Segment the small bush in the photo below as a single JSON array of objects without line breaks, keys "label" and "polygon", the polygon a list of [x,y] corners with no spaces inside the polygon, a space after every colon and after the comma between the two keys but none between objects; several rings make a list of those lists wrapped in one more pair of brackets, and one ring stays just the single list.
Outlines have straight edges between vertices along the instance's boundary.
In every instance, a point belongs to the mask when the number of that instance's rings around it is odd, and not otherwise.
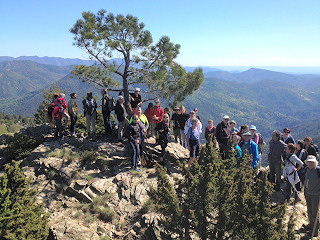
[{"label": "small bush", "polygon": [[86,150],[82,155],[82,160],[84,164],[91,163],[95,162],[98,157],[98,153],[93,151],[90,151]]},{"label": "small bush", "polygon": [[148,199],[142,206],[140,210],[141,215],[143,215],[149,212],[155,211],[155,206],[151,199]]},{"label": "small bush", "polygon": [[16,133],[14,136],[9,136],[4,140],[3,144],[8,145],[4,148],[3,152],[5,157],[9,160],[20,160],[24,158],[29,155],[32,151],[42,143],[42,138],[35,138],[31,136]]},{"label": "small bush", "polygon": [[99,218],[104,221],[107,222],[111,222],[115,217],[115,212],[109,207],[105,207],[100,210]]}]

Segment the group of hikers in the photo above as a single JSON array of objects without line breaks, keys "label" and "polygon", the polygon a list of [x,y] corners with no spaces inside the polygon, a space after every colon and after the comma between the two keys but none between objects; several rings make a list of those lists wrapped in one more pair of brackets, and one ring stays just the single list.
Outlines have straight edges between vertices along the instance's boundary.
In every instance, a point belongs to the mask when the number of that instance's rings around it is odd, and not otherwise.
[{"label": "group of hikers", "polygon": [[[173,108],[174,114],[170,115],[169,108],[161,108],[159,99],[155,99],[155,104],[150,103],[143,113],[141,106],[143,102],[140,93],[140,89],[136,88],[134,92],[129,94],[130,104],[125,104],[123,95],[119,95],[117,101],[109,94],[107,89],[101,90],[101,105],[106,135],[112,133],[113,129],[110,118],[111,112],[114,111],[118,121],[117,137],[120,142],[126,137],[132,149],[132,168],[137,170],[142,158],[148,163],[149,159],[144,155],[146,142],[149,137],[153,137],[161,148],[159,163],[164,164],[165,150],[169,141],[169,135],[173,136],[175,141],[190,151],[188,166],[190,168],[194,160],[198,157],[201,146],[200,137],[202,133],[203,123],[197,108],[187,113],[185,107]],[[317,234],[319,229],[318,213],[320,198],[320,170],[318,166],[318,148],[309,136],[296,142],[291,134],[289,128],[285,128],[282,133],[277,130],[273,131],[269,146],[268,158],[270,173],[270,181],[275,184],[275,190],[280,192],[281,175],[287,181],[284,193],[288,201],[293,194],[296,202],[300,201],[299,191],[304,187],[304,192],[307,205],[310,224],[304,227],[308,229],[315,227]],[[266,145],[261,135],[257,130],[256,126],[243,125],[237,130],[235,120],[230,121],[229,116],[225,115],[220,123],[214,126],[213,120],[209,120],[204,132],[206,142],[214,142],[219,149],[222,159],[226,159],[228,141],[232,141],[235,157],[237,161],[246,153],[252,157],[251,167],[259,171],[263,154],[263,149]],[[69,129],[71,136],[75,136],[75,128],[78,112],[77,93],[70,93],[70,100],[66,103],[64,94],[55,94],[54,98],[47,111],[51,124],[55,124],[55,138],[62,139],[64,128],[61,120],[65,118],[65,128],[70,124]],[[96,120],[98,104],[91,92],[88,92],[86,98],[82,101],[84,113],[86,118],[88,139],[96,139]],[[281,170],[284,163],[283,171]]]}]

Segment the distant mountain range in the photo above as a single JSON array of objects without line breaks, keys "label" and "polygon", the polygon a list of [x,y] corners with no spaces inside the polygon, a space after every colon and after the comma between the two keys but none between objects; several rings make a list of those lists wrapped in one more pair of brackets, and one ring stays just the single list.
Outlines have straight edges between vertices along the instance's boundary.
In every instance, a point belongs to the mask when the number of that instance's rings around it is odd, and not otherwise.
[{"label": "distant mountain range", "polygon": [[[227,114],[238,122],[238,126],[242,124],[254,124],[263,135],[269,136],[272,130],[287,127],[293,128],[302,139],[304,133],[312,134],[312,138],[320,135],[319,130],[310,131],[303,128],[305,122],[311,123],[320,118],[319,106],[320,102],[320,75],[312,74],[290,74],[262,69],[253,68],[240,72],[230,72],[217,69],[205,68],[205,81],[200,89],[186,99],[185,104],[188,110],[197,107],[205,125],[208,119],[213,119],[216,124],[221,121],[222,115]],[[67,66],[61,66],[42,64],[29,60],[16,60],[11,58],[6,62],[4,57],[0,57],[0,107],[4,113],[32,116],[35,112],[43,98],[42,90],[50,87],[53,82],[63,89],[67,90],[67,101],[71,92],[77,92],[79,104],[87,91],[91,91],[100,99],[100,91],[93,86],[89,85],[70,75],[72,68],[70,59],[59,59]],[[143,107],[145,109],[148,103],[144,103]],[[192,67],[186,69],[192,71]]]}]

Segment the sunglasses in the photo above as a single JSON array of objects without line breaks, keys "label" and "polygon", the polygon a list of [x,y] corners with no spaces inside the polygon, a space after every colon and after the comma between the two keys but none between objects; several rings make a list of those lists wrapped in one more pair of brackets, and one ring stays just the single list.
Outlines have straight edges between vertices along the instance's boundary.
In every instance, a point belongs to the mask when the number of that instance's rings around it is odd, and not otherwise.
[{"label": "sunglasses", "polygon": [[163,117],[166,118],[170,118],[168,117]]}]

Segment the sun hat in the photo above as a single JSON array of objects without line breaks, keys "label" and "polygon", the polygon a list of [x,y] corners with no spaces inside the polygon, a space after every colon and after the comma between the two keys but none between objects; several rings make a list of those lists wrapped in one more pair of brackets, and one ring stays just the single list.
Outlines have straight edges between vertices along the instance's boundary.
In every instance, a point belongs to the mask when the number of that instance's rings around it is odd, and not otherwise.
[{"label": "sun hat", "polygon": [[249,129],[252,130],[257,130],[256,126],[252,125],[251,125]]}]

